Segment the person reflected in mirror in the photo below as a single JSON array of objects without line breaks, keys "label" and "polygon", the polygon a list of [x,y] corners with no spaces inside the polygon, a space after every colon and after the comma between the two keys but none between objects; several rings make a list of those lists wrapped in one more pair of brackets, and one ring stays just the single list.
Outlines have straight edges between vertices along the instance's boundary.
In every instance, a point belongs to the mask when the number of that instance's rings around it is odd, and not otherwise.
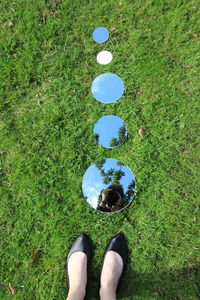
[{"label": "person reflected in mirror", "polygon": [[114,212],[119,210],[123,208],[124,206],[124,192],[123,188],[121,184],[112,184],[105,189],[101,191],[99,198],[97,209],[98,210],[104,212]]},{"label": "person reflected in mirror", "polygon": [[[124,234],[119,233],[113,237],[106,248],[103,265],[101,273],[100,282],[100,291],[99,289],[100,300],[116,300],[116,293],[118,286],[119,281],[122,275],[127,264],[128,258],[128,248]],[[67,274],[69,289],[68,293],[67,300],[83,300],[86,294],[87,278],[87,273],[88,263],[91,257],[91,244],[89,238],[86,234],[82,233],[76,238],[71,248],[67,257]]]}]

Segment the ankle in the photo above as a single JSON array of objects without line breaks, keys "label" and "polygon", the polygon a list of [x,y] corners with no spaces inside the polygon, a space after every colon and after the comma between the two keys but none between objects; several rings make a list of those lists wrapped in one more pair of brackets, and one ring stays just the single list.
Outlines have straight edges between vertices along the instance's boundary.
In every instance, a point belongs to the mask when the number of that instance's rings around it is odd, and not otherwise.
[{"label": "ankle", "polygon": [[100,299],[103,300],[115,300],[116,298],[116,290],[113,286],[113,285],[106,284],[108,285],[104,286],[106,285],[102,286],[101,287],[99,291]]},{"label": "ankle", "polygon": [[68,294],[67,300],[83,300],[85,296],[86,292],[85,288],[81,287],[72,287],[74,288],[70,288]]}]

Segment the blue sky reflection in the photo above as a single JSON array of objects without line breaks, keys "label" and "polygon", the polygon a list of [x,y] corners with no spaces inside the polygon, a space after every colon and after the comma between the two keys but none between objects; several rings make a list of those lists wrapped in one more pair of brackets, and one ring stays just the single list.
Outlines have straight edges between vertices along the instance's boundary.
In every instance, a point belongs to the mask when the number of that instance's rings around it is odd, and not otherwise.
[{"label": "blue sky reflection", "polygon": [[116,101],[122,97],[124,90],[124,84],[122,80],[118,75],[111,73],[103,73],[105,74],[101,74],[94,79],[91,86],[91,91],[95,99],[101,102],[106,103],[111,103]]},{"label": "blue sky reflection", "polygon": [[101,43],[102,43],[108,40],[109,36],[109,31],[104,27],[100,27],[96,28],[93,32],[93,38],[96,42]]},{"label": "blue sky reflection", "polygon": [[[127,135],[127,128],[123,120],[117,116],[111,115],[106,115],[99,119],[95,125],[93,131],[99,144],[106,148],[113,148],[118,146],[123,143],[126,139]],[[121,136],[119,133],[119,129],[124,125],[126,129],[124,134]],[[119,143],[111,146],[110,144],[114,138],[115,139],[120,142]]]}]

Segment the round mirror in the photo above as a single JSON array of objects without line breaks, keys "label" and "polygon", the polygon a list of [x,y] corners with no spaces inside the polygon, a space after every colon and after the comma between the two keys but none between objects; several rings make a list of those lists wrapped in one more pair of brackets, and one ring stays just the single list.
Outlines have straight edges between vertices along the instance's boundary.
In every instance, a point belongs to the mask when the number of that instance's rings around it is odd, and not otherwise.
[{"label": "round mirror", "polygon": [[96,58],[98,63],[102,65],[106,65],[110,63],[112,61],[113,57],[111,52],[104,50],[98,53]]},{"label": "round mirror", "polygon": [[118,75],[111,73],[103,73],[96,77],[93,81],[91,87],[91,91],[95,99],[101,102],[106,103],[111,103],[117,101],[123,95],[124,89],[124,84],[122,80]]},{"label": "round mirror", "polygon": [[109,32],[106,28],[102,27],[100,27],[96,28],[93,32],[93,38],[96,42],[101,43],[102,43],[108,40],[109,36]]},{"label": "round mirror", "polygon": [[85,173],[83,178],[82,185],[82,189],[85,200],[95,209],[100,212],[109,213],[121,211],[131,203],[134,197],[135,191],[135,178],[132,172],[125,164],[120,161],[115,159],[107,158],[98,161],[90,166]]},{"label": "round mirror", "polygon": [[124,143],[127,137],[127,128],[123,120],[117,116],[111,115],[107,115],[100,118],[95,125],[93,129],[93,133],[96,140],[100,145],[106,148],[115,148],[119,146]]}]

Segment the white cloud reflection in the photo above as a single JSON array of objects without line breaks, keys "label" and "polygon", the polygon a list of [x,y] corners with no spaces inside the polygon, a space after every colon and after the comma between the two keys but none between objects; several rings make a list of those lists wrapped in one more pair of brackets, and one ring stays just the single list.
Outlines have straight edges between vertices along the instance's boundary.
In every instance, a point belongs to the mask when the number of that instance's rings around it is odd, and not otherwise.
[{"label": "white cloud reflection", "polygon": [[87,178],[83,183],[83,191],[84,195],[87,195],[87,201],[92,207],[96,209],[98,200],[98,196],[99,196],[101,190],[103,189],[104,185],[102,182],[102,180],[100,181],[95,181],[91,179],[87,180]]}]

